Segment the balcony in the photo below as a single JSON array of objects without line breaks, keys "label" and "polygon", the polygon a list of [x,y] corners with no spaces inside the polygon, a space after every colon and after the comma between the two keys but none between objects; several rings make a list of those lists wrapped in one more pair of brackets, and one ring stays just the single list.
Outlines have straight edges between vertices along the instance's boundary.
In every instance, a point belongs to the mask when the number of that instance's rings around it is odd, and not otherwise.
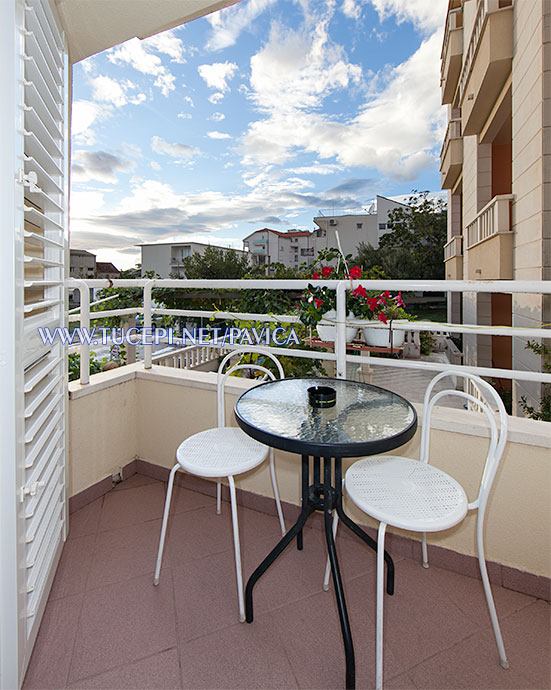
[{"label": "balcony", "polygon": [[472,135],[480,133],[511,71],[513,52],[513,9],[511,0],[479,0],[475,22],[463,65],[460,81],[460,105],[462,112],[462,129],[465,136]]},{"label": "balcony", "polygon": [[462,236],[454,236],[444,247],[444,256],[446,276],[447,280],[463,280],[463,240]]},{"label": "balcony", "polygon": [[441,164],[440,168],[442,189],[453,189],[462,171],[463,159],[463,141],[461,135],[461,120],[458,119],[449,121],[441,152]]},{"label": "balcony", "polygon": [[[158,589],[151,585],[167,472],[160,472],[147,462],[134,461],[121,484],[70,515],[70,530],[24,684],[24,690],[51,688],[147,689],[209,688],[342,688],[343,651],[332,592],[323,592],[324,547],[319,529],[305,527],[303,552],[290,548],[257,585],[258,615],[252,625],[237,623],[229,504],[224,502],[221,516],[215,514],[214,484],[208,482],[192,485],[181,475],[182,486],[175,488],[173,513],[167,541],[166,560]],[[393,534],[387,545],[395,557],[397,590],[388,605],[386,688],[548,688],[549,676],[549,604],[511,589],[503,569],[496,565],[492,570],[494,593],[511,665],[507,672],[500,668],[479,580],[450,570],[449,564],[435,558],[439,547],[432,547],[433,565],[426,571],[408,541]],[[358,689],[374,687],[375,554],[344,532],[338,540],[352,629],[355,636]],[[255,510],[244,494],[240,497],[239,518],[242,529],[243,570],[247,576],[278,537],[278,520],[257,503]],[[292,506],[285,506],[287,518]]]},{"label": "balcony", "polygon": [[467,257],[467,280],[509,280],[513,278],[513,233],[511,229],[511,203],[514,195],[500,195],[495,197],[482,209],[473,222],[468,225],[465,232]]},{"label": "balcony", "polygon": [[447,20],[441,56],[441,81],[442,104],[450,104],[453,102],[461,71],[463,51],[463,11],[461,6],[450,11],[448,15]]}]

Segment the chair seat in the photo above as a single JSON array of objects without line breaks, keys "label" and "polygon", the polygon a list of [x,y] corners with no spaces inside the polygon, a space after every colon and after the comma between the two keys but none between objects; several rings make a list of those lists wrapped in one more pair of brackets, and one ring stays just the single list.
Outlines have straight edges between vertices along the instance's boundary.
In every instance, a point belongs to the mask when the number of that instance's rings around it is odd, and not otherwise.
[{"label": "chair seat", "polygon": [[177,461],[183,470],[196,475],[206,477],[220,477],[229,476],[245,472],[261,464],[266,458],[268,451],[267,447],[245,434],[239,427],[222,427],[209,429],[193,435],[182,442],[176,452]]},{"label": "chair seat", "polygon": [[353,502],[363,511],[381,522],[411,531],[430,532],[447,529],[459,523],[466,515],[468,508],[468,499],[462,486],[446,473],[428,464],[413,459],[396,456],[375,456],[360,460],[352,465],[346,473],[345,480],[346,491]]}]

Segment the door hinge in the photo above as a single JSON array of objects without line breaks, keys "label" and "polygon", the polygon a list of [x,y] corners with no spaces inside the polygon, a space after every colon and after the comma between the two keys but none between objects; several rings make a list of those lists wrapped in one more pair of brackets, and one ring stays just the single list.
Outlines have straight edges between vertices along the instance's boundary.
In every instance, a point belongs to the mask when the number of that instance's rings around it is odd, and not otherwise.
[{"label": "door hinge", "polygon": [[38,491],[45,485],[44,481],[37,481],[32,484],[28,486],[21,487],[20,492],[20,501],[24,502],[26,496],[33,496],[37,495]]}]

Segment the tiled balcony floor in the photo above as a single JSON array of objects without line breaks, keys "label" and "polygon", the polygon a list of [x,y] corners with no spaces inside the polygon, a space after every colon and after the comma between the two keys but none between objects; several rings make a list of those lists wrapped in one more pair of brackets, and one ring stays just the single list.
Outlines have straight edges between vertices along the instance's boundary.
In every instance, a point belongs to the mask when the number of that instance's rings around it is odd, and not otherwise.
[{"label": "tiled balcony floor", "polygon": [[[333,593],[321,590],[325,555],[321,531],[306,528],[302,553],[290,547],[257,584],[253,625],[238,623],[229,505],[224,503],[222,516],[216,516],[212,497],[176,488],[160,586],[151,586],[166,484],[136,474],[102,498],[71,515],[71,528],[25,681],[25,688],[171,689],[180,688],[344,688],[344,657]],[[385,638],[385,688],[395,688],[550,688],[550,605],[545,602],[501,587],[493,587],[511,668],[507,671],[500,668],[480,581],[433,567],[426,571],[414,560],[396,558],[396,595],[386,599]],[[357,688],[372,688],[374,683],[374,634],[375,554],[354,538],[344,537],[344,529],[338,544],[356,650]],[[279,538],[277,519],[241,507],[240,518],[245,577]]]}]

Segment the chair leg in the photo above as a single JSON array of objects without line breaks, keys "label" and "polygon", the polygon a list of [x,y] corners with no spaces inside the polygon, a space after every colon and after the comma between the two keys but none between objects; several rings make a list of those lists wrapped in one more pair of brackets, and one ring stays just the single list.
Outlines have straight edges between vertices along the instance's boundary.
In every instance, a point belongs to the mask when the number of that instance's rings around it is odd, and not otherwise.
[{"label": "chair leg", "polygon": [[245,622],[246,618],[245,613],[243,583],[242,572],[240,544],[236,496],[235,485],[233,476],[228,477],[229,482],[231,506],[233,531],[236,573],[240,622]]},{"label": "chair leg", "polygon": [[[330,564],[329,555],[327,558],[324,578],[323,585],[323,589],[327,592],[329,589],[329,581],[331,573],[331,568]],[[333,525],[332,523],[333,538],[335,539],[337,532],[338,524],[338,520],[339,520],[337,511],[335,509],[333,516]]]},{"label": "chair leg", "polygon": [[426,533],[422,532],[422,564],[424,568],[429,568],[428,555],[427,542],[426,537]]},{"label": "chair leg", "polygon": [[159,584],[159,580],[163,554],[169,513],[174,480],[176,472],[180,466],[177,463],[172,469],[169,478],[163,516],[162,525],[155,571],[153,583],[155,586]]},{"label": "chair leg", "polygon": [[477,548],[480,571],[492,624],[500,661],[500,665],[505,669],[509,669],[509,664],[507,658],[495,605],[489,580],[485,558],[483,542],[483,519],[479,512],[477,520]]},{"label": "chair leg", "polygon": [[384,523],[380,523],[378,531],[377,550],[377,572],[376,615],[376,690],[382,690],[383,684],[383,614],[384,592],[384,547],[385,533],[387,525]]},{"label": "chair leg", "polygon": [[271,479],[276,506],[280,524],[281,532],[283,536],[286,532],[286,528],[282,509],[280,499],[276,475],[275,471],[274,456],[274,452],[273,448],[270,448],[269,455],[269,459]]},{"label": "chair leg", "polygon": [[217,481],[217,495],[216,512],[217,514],[221,514],[221,480],[220,477]]}]

